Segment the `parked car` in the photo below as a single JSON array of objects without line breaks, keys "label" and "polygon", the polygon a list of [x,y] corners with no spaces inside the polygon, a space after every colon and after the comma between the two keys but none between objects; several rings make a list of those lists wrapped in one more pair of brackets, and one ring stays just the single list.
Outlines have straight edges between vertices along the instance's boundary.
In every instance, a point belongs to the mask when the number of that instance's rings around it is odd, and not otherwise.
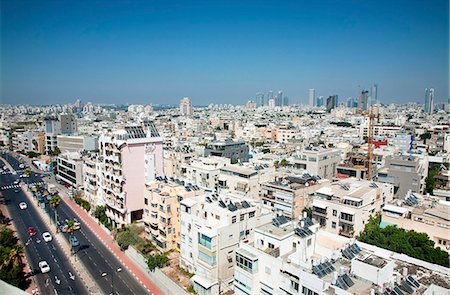
[{"label": "parked car", "polygon": [[19,208],[23,210],[27,209],[27,204],[24,202],[20,202],[19,204]]},{"label": "parked car", "polygon": [[33,227],[28,227],[28,230],[27,230],[30,237],[31,237],[35,235],[36,235],[37,232],[35,228]]},{"label": "parked car", "polygon": [[39,264],[38,263],[40,269],[42,273],[46,273],[50,272],[50,267],[48,263],[44,260],[42,261],[40,261]]}]

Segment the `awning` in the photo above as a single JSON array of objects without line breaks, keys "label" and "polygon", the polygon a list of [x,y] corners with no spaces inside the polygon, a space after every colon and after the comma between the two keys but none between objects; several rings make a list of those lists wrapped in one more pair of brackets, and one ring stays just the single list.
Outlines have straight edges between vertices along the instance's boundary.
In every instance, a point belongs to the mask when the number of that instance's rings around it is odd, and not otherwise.
[{"label": "awning", "polygon": [[387,204],[383,207],[383,211],[388,211],[400,214],[402,215],[409,211],[407,208],[400,207],[388,204]]},{"label": "awning", "polygon": [[360,198],[349,196],[345,196],[344,199],[353,201],[358,202],[362,201],[362,199]]},{"label": "awning", "polygon": [[209,289],[218,282],[213,282],[209,280],[208,279],[196,274],[191,279],[191,280],[200,285],[205,289]]},{"label": "awning", "polygon": [[342,208],[341,211],[341,213],[347,213],[345,214],[355,215],[356,212],[355,211],[348,208]]},{"label": "awning", "polygon": [[317,207],[323,209],[327,209],[328,205],[324,203],[320,202],[316,200],[314,200],[312,205],[313,207]]}]

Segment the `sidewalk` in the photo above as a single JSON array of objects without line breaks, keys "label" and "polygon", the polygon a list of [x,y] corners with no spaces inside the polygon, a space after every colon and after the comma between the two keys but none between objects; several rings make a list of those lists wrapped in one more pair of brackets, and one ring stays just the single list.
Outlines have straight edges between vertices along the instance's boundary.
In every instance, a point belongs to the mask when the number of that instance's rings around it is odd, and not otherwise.
[{"label": "sidewalk", "polygon": [[114,255],[130,272],[147,290],[151,294],[158,295],[163,294],[159,289],[146,275],[142,270],[131,261],[131,259],[126,256],[124,252],[121,251],[119,247],[115,242],[112,236],[105,232],[105,230],[97,223],[95,219],[91,216],[83,209],[77,205],[74,201],[67,197],[63,197],[62,201],[66,203],[76,214],[97,236],[103,243]]}]

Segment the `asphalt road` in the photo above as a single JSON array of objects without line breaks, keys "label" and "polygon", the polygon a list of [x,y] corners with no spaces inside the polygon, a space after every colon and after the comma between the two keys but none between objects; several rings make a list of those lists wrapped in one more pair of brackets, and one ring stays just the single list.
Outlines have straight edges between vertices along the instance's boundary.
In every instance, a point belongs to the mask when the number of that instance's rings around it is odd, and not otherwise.
[{"label": "asphalt road", "polygon": [[[1,192],[4,196],[8,210],[17,230],[18,236],[23,244],[32,270],[39,270],[34,276],[37,281],[41,294],[88,294],[88,291],[80,279],[75,276],[72,281],[69,272],[74,275],[76,274],[66,255],[55,240],[47,243],[42,239],[42,233],[49,230],[39,216],[40,212],[29,202],[27,197],[21,189],[13,188],[4,188],[4,186],[13,185],[14,180],[19,179],[19,174],[15,175],[10,173],[0,175],[0,181],[2,188]],[[40,272],[38,264],[42,260],[46,260],[50,267],[50,272],[43,274]],[[34,226],[37,231],[36,235],[30,239],[28,233],[28,227]],[[31,183],[41,181],[40,178],[32,176],[28,179]],[[19,202],[26,202],[28,206],[25,210],[19,208]],[[17,164],[12,167],[19,169]],[[8,160],[8,156],[1,155]]]},{"label": "asphalt road", "polygon": [[[81,224],[81,228],[73,233],[80,242],[79,246],[75,248],[76,258],[81,260],[86,269],[90,274],[105,294],[112,294],[114,289],[114,294],[122,295],[135,294],[137,295],[146,294],[146,290],[107,248],[97,237],[95,233],[91,231],[75,213],[63,201],[57,208],[58,219],[63,223],[65,219],[77,218]],[[17,159],[10,156],[7,160],[14,167],[18,167],[19,163]],[[39,175],[31,177],[30,182],[38,182],[43,181]],[[48,183],[48,178],[44,178],[44,181]],[[52,211],[50,216],[55,217]],[[67,239],[69,239],[68,234],[65,234]],[[116,271],[121,268],[120,272]],[[53,209],[47,208],[51,211]]]}]

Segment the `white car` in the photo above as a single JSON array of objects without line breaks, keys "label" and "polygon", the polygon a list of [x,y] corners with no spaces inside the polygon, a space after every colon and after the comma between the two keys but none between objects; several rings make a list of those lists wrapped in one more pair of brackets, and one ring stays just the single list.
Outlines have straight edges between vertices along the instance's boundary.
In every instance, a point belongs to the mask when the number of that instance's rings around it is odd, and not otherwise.
[{"label": "white car", "polygon": [[42,235],[43,238],[45,242],[49,242],[52,241],[52,237],[50,233],[48,232],[44,232]]},{"label": "white car", "polygon": [[24,168],[24,164],[20,164],[19,167],[19,168],[23,169]]},{"label": "white car", "polygon": [[19,180],[15,180],[14,183],[16,185],[20,183],[20,181]]},{"label": "white car", "polygon": [[19,204],[19,208],[23,210],[27,209],[27,204],[24,202],[20,202]]},{"label": "white car", "polygon": [[42,261],[40,261],[39,264],[38,263],[40,269],[42,273],[48,273],[50,271],[50,267],[46,261],[44,260]]}]

